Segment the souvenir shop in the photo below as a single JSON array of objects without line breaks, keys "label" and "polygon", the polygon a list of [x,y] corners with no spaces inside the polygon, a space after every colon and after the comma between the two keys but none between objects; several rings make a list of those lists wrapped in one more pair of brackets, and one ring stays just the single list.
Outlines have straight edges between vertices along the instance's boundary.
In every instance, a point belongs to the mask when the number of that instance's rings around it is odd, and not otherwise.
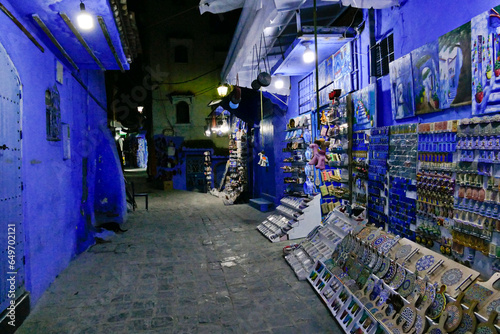
[{"label": "souvenir shop", "polygon": [[[274,128],[275,151],[268,164],[277,168],[276,183],[285,185],[275,210],[256,229],[272,243],[283,242],[286,260],[300,280],[308,281],[345,333],[381,334],[386,333],[497,333],[500,325],[500,213],[500,6],[486,6],[480,11],[469,5],[452,21],[458,10],[445,16],[447,21],[433,30],[424,26],[425,37],[404,41],[422,21],[422,12],[417,1],[410,0],[399,7],[376,11],[373,17],[365,10],[366,21],[375,20],[375,31],[381,40],[374,47],[387,49],[379,64],[370,59],[376,55],[369,48],[369,29],[345,40],[334,52],[320,59],[310,73],[290,79],[290,96],[286,115],[280,129]],[[277,65],[273,74],[280,72]]]}]

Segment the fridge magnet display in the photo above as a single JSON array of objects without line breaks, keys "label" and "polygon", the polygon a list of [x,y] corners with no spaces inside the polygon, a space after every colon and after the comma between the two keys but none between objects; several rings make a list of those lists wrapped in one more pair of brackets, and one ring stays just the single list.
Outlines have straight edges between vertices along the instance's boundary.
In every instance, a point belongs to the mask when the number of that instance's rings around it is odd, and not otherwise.
[{"label": "fridge magnet display", "polygon": [[414,90],[415,112],[418,115],[438,111],[440,110],[440,103],[439,94],[440,90],[438,78],[439,78],[439,61],[438,40],[427,44],[411,52],[412,58],[412,69],[414,84]]},{"label": "fridge magnet display", "polygon": [[337,51],[333,56],[333,79],[335,83],[335,89],[341,89],[343,95],[350,93],[352,90],[352,79],[351,74],[353,69],[352,60],[352,51],[350,42],[348,42]]},{"label": "fridge magnet display", "polygon": [[376,123],[375,119],[376,115],[376,84],[372,84],[358,91],[352,93],[352,98],[354,110],[354,114],[353,131],[367,130],[373,127]]},{"label": "fridge magnet display", "polygon": [[498,36],[497,29],[500,25],[500,6],[497,6],[471,19],[471,51],[472,73],[472,114],[476,115],[496,112],[500,111],[500,97],[496,93],[500,88],[500,84],[497,80],[500,75],[500,52],[498,48]]},{"label": "fridge magnet display", "polygon": [[471,54],[471,24],[469,22],[440,37],[439,38],[439,69],[440,75],[439,79],[440,83],[440,105],[441,109],[463,105],[467,105],[471,103],[471,59],[469,55]]},{"label": "fridge magnet display", "polygon": [[413,78],[411,62],[411,54],[408,54],[398,59],[397,59],[389,64],[390,72],[391,94],[391,99],[393,119],[397,120],[415,116],[415,110],[413,100]]}]

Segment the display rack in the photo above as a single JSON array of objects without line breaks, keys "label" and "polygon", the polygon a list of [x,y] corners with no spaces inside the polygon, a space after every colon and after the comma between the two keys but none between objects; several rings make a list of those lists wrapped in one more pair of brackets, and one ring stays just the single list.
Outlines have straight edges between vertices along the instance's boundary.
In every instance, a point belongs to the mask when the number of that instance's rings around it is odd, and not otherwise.
[{"label": "display rack", "polygon": [[226,172],[224,192],[218,196],[222,198],[225,205],[233,205],[238,199],[242,198],[247,191],[248,187],[247,157],[248,153],[247,146],[247,137],[246,126],[244,122],[237,119],[234,130],[230,135],[230,141],[229,146],[230,154]]},{"label": "display rack", "polygon": [[305,240],[300,243],[291,253],[284,257],[294,271],[297,277],[301,280],[305,280],[311,269],[315,261],[320,260],[325,261],[330,258],[333,251],[341,241],[349,232],[354,230],[358,226],[363,224],[347,216],[338,208],[328,214],[323,223],[323,225],[319,226],[310,232]]},{"label": "display rack", "polygon": [[385,227],[388,223],[388,204],[387,199],[388,195],[387,174],[387,160],[389,152],[389,130],[388,126],[383,128],[373,128],[371,132],[369,150],[369,159],[370,161],[368,171],[368,222],[378,227]]},{"label": "display rack", "polygon": [[210,192],[214,183],[212,172],[212,168],[211,151],[205,151],[204,154],[204,172],[206,180],[207,190],[209,192]]},{"label": "display rack", "polygon": [[333,99],[327,109],[321,110],[319,139],[329,143],[326,153],[328,163],[326,164],[325,169],[316,171],[320,176],[320,183],[320,189],[322,197],[322,215],[325,216],[336,208],[341,205],[350,205],[352,200],[351,169],[352,130],[351,111],[351,100],[349,96],[339,99],[337,98]]}]

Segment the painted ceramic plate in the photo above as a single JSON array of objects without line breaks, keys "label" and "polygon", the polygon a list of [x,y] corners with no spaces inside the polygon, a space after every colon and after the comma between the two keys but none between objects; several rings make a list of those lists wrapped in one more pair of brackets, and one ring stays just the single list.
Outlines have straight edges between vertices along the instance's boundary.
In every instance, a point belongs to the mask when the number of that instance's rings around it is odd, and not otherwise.
[{"label": "painted ceramic plate", "polygon": [[434,264],[435,260],[433,255],[425,255],[418,260],[416,264],[416,269],[419,271],[425,271],[427,270]]},{"label": "painted ceramic plate", "polygon": [[396,263],[391,261],[389,268],[385,276],[383,277],[385,282],[388,284],[393,280],[396,275],[397,271]]},{"label": "painted ceramic plate", "polygon": [[413,273],[408,272],[407,271],[406,276],[404,281],[398,289],[398,293],[403,297],[405,298],[410,295],[413,291],[415,287],[415,283],[416,275]]},{"label": "painted ceramic plate", "polygon": [[446,306],[446,300],[445,296],[441,293],[437,294],[436,294],[435,298],[431,305],[428,309],[427,314],[431,319],[435,319],[439,318],[441,314],[444,310]]},{"label": "painted ceramic plate", "polygon": [[401,310],[400,315],[402,319],[406,320],[406,321],[403,326],[403,330],[406,332],[412,327],[416,319],[416,314],[415,309],[407,306],[406,306]]},{"label": "painted ceramic plate", "polygon": [[380,230],[376,229],[378,230],[376,230],[372,232],[366,237],[366,241],[368,242],[372,242],[375,238],[377,238],[380,233]]},{"label": "painted ceramic plate", "polygon": [[436,295],[436,287],[434,284],[428,283],[427,282],[423,300],[426,304],[430,304],[435,301]]},{"label": "painted ceramic plate", "polygon": [[382,235],[380,236],[376,239],[373,242],[373,247],[377,248],[377,249],[387,240],[387,236],[386,235]]},{"label": "painted ceramic plate", "polygon": [[467,332],[473,332],[473,327],[474,325],[473,320],[469,314],[468,313],[464,313],[460,324],[456,331],[453,332],[453,334],[464,334]]},{"label": "painted ceramic plate", "polygon": [[388,237],[386,241],[379,247],[379,250],[383,253],[387,253],[394,245],[397,242],[396,239]]},{"label": "painted ceramic plate", "polygon": [[370,233],[372,229],[373,228],[365,227],[364,229],[360,231],[357,235],[358,238],[362,240],[366,239]]},{"label": "painted ceramic plate", "polygon": [[379,270],[381,265],[383,261],[383,257],[382,256],[378,256],[377,261],[374,267],[373,268],[373,272],[375,273]]},{"label": "painted ceramic plate", "polygon": [[460,307],[460,308],[454,304],[448,304],[445,309],[448,313],[448,317],[444,325],[444,328],[449,331],[452,331],[453,328],[457,328],[460,323],[462,319],[461,306]]},{"label": "painted ceramic plate", "polygon": [[462,278],[463,274],[461,270],[457,268],[453,268],[448,270],[442,275],[441,279],[441,283],[446,285],[448,286],[452,286],[458,284]]},{"label": "painted ceramic plate", "polygon": [[405,256],[409,255],[412,249],[411,245],[407,244],[405,245],[401,245],[396,252],[395,256],[396,256],[397,259],[401,259],[407,257]]},{"label": "painted ceramic plate", "polygon": [[390,265],[390,261],[388,258],[384,258],[382,262],[381,266],[378,273],[378,277],[382,278],[386,275]]},{"label": "painted ceramic plate", "polygon": [[491,302],[490,303],[487,307],[486,309],[487,311],[488,316],[492,311],[497,311],[495,312],[500,313],[500,299],[496,299]]},{"label": "painted ceramic plate", "polygon": [[396,270],[396,274],[393,279],[390,283],[389,286],[394,289],[396,290],[404,283],[406,276],[406,271],[403,267],[396,264],[397,268]]},{"label": "painted ceramic plate", "polygon": [[465,295],[463,299],[463,302],[467,304],[471,304],[473,300],[478,302],[478,309],[480,309],[484,307],[484,302],[488,298],[494,293],[490,290],[476,283],[471,286],[466,290]]}]

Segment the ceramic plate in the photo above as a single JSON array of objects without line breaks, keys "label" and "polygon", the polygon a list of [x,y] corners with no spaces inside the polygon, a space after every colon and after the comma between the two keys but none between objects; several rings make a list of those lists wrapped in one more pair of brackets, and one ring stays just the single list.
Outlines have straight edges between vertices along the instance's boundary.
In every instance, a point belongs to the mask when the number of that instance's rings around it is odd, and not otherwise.
[{"label": "ceramic plate", "polygon": [[451,286],[458,284],[462,278],[463,275],[461,270],[457,268],[453,268],[448,270],[441,276],[441,283],[447,285],[448,287]]},{"label": "ceramic plate", "polygon": [[435,319],[439,318],[441,314],[444,310],[446,306],[446,299],[443,294],[439,293],[437,294],[436,294],[435,298],[430,307],[428,308],[427,313],[431,319]]},{"label": "ceramic plate", "polygon": [[398,289],[398,293],[403,297],[405,298],[411,294],[414,291],[415,285],[416,274],[408,272],[407,271],[406,276],[404,281]]},{"label": "ceramic plate", "polygon": [[395,256],[396,256],[397,259],[401,259],[406,257],[410,253],[412,249],[411,245],[407,244],[405,245],[401,245],[396,252]]},{"label": "ceramic plate", "polygon": [[434,264],[435,260],[433,255],[425,255],[418,260],[416,264],[416,269],[421,272],[427,270]]},{"label": "ceramic plate", "polygon": [[396,275],[397,271],[396,263],[391,261],[389,268],[385,276],[384,277],[384,281],[388,284],[393,280]]},{"label": "ceramic plate", "polygon": [[386,275],[390,265],[390,261],[388,258],[384,258],[378,272],[378,277],[382,278]]},{"label": "ceramic plate", "polygon": [[396,290],[402,285],[405,280],[406,276],[406,271],[403,267],[396,264],[397,268],[396,270],[396,274],[393,279],[390,283],[389,286],[394,289]]}]

